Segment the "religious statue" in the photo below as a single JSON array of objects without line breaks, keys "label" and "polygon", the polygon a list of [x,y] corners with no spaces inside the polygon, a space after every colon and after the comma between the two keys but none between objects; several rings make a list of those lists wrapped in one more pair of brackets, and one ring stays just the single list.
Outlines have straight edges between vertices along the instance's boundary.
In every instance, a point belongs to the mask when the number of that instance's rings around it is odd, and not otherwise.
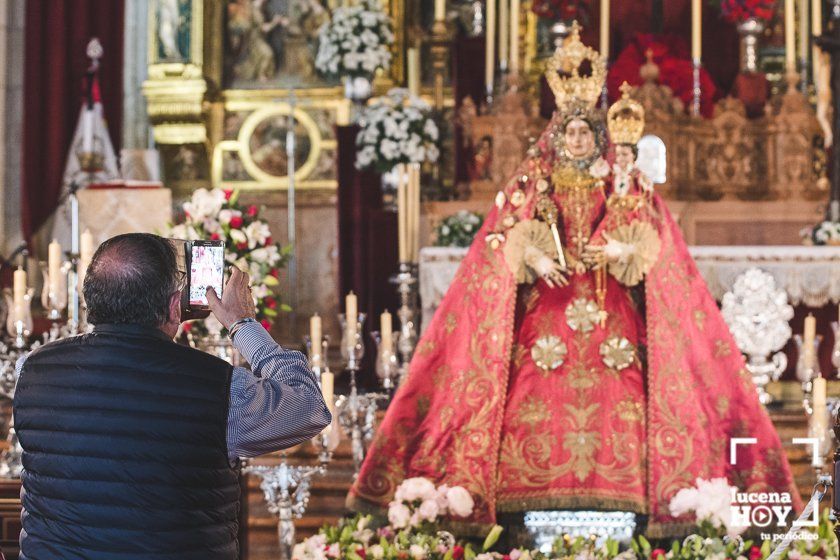
[{"label": "religious statue", "polygon": [[[464,530],[485,530],[504,514],[518,515],[530,510],[590,510],[635,512],[649,537],[678,536],[691,520],[671,516],[668,503],[679,490],[694,486],[697,478],[725,477],[742,491],[789,492],[795,509],[801,505],[780,440],[760,402],[742,358],[663,200],[653,191],[651,181],[635,167],[635,148],[644,128],[644,109],[630,98],[628,89],[606,119],[596,107],[606,72],[604,59],[581,43],[577,27],[548,65],[546,76],[559,106],[545,131],[528,152],[525,160],[503,189],[414,355],[408,377],[395,395],[347,500],[353,510],[383,510],[404,478],[423,476],[438,484],[465,486],[477,504]],[[730,438],[755,438],[738,449],[734,464],[730,464]],[[616,156],[612,166],[607,161],[607,123]]]}]

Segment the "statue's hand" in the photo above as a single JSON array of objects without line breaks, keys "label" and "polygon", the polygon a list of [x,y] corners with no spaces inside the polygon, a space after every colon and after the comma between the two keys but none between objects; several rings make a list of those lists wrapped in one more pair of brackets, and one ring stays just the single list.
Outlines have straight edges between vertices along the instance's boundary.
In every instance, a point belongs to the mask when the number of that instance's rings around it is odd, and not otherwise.
[{"label": "statue's hand", "polygon": [[568,280],[564,274],[561,265],[556,261],[547,256],[543,256],[536,262],[536,271],[550,287],[563,286],[568,285]]},{"label": "statue's hand", "polygon": [[592,269],[598,269],[604,265],[606,257],[605,256],[605,245],[598,245],[590,244],[585,246],[581,258],[586,266]]}]

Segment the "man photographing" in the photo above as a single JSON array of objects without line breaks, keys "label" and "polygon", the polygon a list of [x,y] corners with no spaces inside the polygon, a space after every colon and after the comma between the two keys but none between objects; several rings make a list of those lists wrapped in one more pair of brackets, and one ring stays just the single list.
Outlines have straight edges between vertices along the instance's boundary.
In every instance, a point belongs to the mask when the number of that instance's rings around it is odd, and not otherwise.
[{"label": "man photographing", "polygon": [[14,402],[14,422],[23,450],[21,559],[81,558],[94,560],[231,559],[239,558],[237,539],[239,503],[238,459],[286,448],[316,436],[332,419],[303,354],[282,349],[254,318],[255,312],[247,275],[234,267],[221,299],[208,288],[210,310],[231,333],[233,343],[253,369],[235,368],[214,356],[172,342],[181,322],[181,294],[185,286],[174,249],[167,240],[150,234],[126,234],[109,239],[97,249],[84,280],[84,295],[93,332],[48,344],[31,353],[21,366]]}]

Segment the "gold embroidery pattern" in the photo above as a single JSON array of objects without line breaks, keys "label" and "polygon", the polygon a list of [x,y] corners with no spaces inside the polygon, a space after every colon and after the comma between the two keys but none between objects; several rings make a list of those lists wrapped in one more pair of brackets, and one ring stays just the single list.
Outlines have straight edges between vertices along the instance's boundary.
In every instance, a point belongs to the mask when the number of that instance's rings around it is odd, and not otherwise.
[{"label": "gold embroidery pattern", "polygon": [[634,363],[636,358],[636,351],[635,346],[623,337],[612,336],[600,345],[600,354],[605,365],[610,368],[619,371],[625,369]]},{"label": "gold embroidery pattern", "polygon": [[566,344],[561,341],[559,337],[551,335],[538,338],[531,350],[531,356],[534,362],[544,373],[548,373],[556,369],[562,365],[568,352]]},{"label": "gold embroidery pattern", "polygon": [[533,428],[546,421],[550,420],[551,416],[551,411],[547,403],[542,399],[536,396],[531,396],[522,403],[517,412],[517,418],[521,424],[526,424]]},{"label": "gold embroidery pattern", "polygon": [[595,302],[591,300],[583,298],[578,298],[571,302],[566,308],[565,313],[568,326],[575,331],[580,331],[584,333],[591,332],[600,319],[599,308]]}]

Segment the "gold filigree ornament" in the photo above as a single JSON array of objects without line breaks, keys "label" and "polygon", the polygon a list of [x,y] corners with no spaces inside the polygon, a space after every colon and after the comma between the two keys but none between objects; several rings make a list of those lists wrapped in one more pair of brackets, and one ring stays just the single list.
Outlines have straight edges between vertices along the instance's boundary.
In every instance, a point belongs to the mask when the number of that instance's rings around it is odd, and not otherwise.
[{"label": "gold filigree ornament", "polygon": [[528,264],[526,258],[529,248],[536,250],[552,259],[557,259],[557,254],[549,227],[544,223],[537,220],[528,220],[517,223],[508,233],[507,240],[504,249],[504,256],[509,268],[513,274],[516,282],[529,284],[535,282],[539,277],[538,273]]},{"label": "gold filigree ornament", "polygon": [[658,259],[661,247],[661,241],[655,228],[649,223],[634,219],[630,224],[620,226],[608,233],[613,240],[632,246],[634,251],[625,259],[610,262],[608,270],[619,282],[626,286],[634,286],[643,280],[645,276],[651,269]]},{"label": "gold filigree ornament", "polygon": [[635,346],[627,339],[623,337],[614,336],[610,337],[600,345],[600,354],[605,365],[610,368],[619,371],[625,369],[634,363],[636,351]]},{"label": "gold filigree ornament", "polygon": [[600,319],[600,310],[598,306],[594,301],[584,298],[579,298],[572,301],[566,308],[565,313],[568,326],[575,331],[579,331],[584,333],[591,332]]},{"label": "gold filigree ornament", "polygon": [[560,340],[558,336],[549,335],[538,338],[531,350],[531,356],[535,364],[546,373],[554,370],[562,365],[568,352],[566,344]]},{"label": "gold filigree ornament", "polygon": [[623,144],[636,145],[643,135],[645,126],[645,110],[641,104],[630,97],[631,86],[625,81],[621,87],[622,98],[611,106],[607,115],[607,123],[610,139],[613,144]]},{"label": "gold filigree ornament", "polygon": [[583,44],[580,38],[580,26],[574,21],[571,34],[566,38],[562,48],[556,50],[552,58],[548,61],[545,73],[546,78],[554,94],[556,103],[561,112],[565,112],[573,105],[582,104],[590,108],[595,107],[601,95],[606,76],[606,60],[595,50]]},{"label": "gold filigree ornament", "polygon": [[524,204],[526,199],[526,196],[524,192],[520,190],[516,190],[511,194],[510,201],[512,205],[516,208],[518,208]]}]

